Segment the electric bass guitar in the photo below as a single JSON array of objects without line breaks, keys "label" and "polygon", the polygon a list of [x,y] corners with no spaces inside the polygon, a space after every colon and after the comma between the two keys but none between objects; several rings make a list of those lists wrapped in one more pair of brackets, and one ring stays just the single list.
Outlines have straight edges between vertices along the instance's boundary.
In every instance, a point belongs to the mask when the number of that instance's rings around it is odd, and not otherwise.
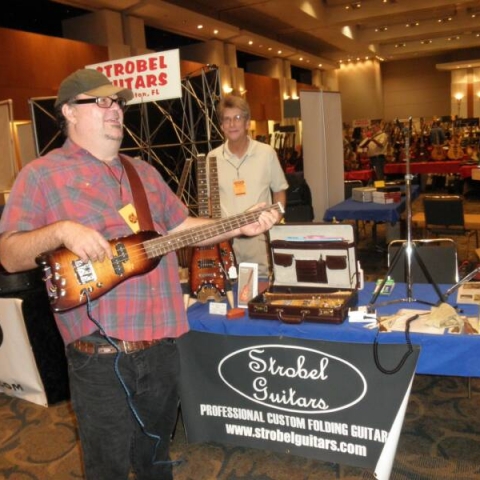
[{"label": "electric bass guitar", "polygon": [[[194,247],[191,258],[190,275],[190,289],[194,298],[203,303],[212,300],[219,302],[226,294],[232,268],[236,270],[236,262],[231,241],[226,241],[207,246]],[[217,219],[221,218],[220,192],[218,178],[217,162],[215,157],[208,158],[203,154],[197,156],[197,177],[198,211],[199,217]]]},{"label": "electric bass guitar", "polygon": [[162,236],[152,231],[145,231],[109,241],[114,257],[100,262],[84,261],[64,247],[40,254],[35,261],[42,267],[52,309],[56,312],[68,310],[98,298],[131,277],[147,273],[155,268],[165,254],[214,237],[252,223],[256,222],[263,211],[274,210],[283,213],[282,204],[277,204],[231,216],[203,225]]}]

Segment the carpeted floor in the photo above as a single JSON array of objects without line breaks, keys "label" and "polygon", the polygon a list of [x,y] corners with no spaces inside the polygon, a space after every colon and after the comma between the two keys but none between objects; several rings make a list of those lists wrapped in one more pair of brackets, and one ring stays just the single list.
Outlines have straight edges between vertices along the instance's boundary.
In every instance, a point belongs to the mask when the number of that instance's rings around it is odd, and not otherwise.
[{"label": "carpeted floor", "polygon": [[[472,396],[468,399],[467,380],[462,378],[416,375],[391,475],[391,480],[448,480],[452,479],[472,480],[480,478],[480,380],[474,379]],[[74,418],[68,401],[45,408],[0,393],[0,478],[7,480],[71,480],[83,478]],[[374,479],[370,471],[288,455],[219,444],[187,444],[181,422],[179,423],[172,444],[172,457],[183,461],[175,470],[175,480],[285,480]]]},{"label": "carpeted floor", "polygon": [[[472,379],[472,396],[468,396],[467,380],[463,378],[416,375],[391,475],[391,480],[427,480],[480,479],[480,379]],[[75,421],[68,400],[45,408],[0,393],[0,479],[13,480],[71,480],[83,478],[78,440],[76,434]],[[219,444],[187,444],[180,419],[172,444],[172,457],[183,461],[175,470],[175,480],[287,480],[374,479],[370,471],[288,455]],[[387,269],[386,253],[382,247],[385,243],[385,226],[379,225],[377,245],[371,245],[370,225],[366,224],[358,244],[358,255],[368,279],[372,280],[384,275]],[[466,198],[466,212],[480,213],[480,198],[473,196]],[[459,241],[459,259],[465,259],[466,245]],[[412,203],[413,212],[421,208],[421,198]]]}]

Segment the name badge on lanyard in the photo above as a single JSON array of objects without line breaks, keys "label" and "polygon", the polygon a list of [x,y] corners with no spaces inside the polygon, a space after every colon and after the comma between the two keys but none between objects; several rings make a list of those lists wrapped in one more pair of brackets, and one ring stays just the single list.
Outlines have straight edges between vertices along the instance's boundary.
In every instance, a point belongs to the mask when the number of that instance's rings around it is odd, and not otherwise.
[{"label": "name badge on lanyard", "polygon": [[234,180],[233,185],[234,193],[236,196],[245,195],[246,193],[246,185],[244,180]]}]

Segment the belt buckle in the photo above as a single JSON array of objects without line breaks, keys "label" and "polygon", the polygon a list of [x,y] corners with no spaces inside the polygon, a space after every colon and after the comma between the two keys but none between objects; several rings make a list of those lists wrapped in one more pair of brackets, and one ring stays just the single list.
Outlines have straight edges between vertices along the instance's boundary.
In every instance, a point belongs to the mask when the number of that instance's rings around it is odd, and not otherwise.
[{"label": "belt buckle", "polygon": [[127,354],[129,354],[134,352],[137,350],[133,344],[133,342],[122,340],[123,347],[123,351]]}]

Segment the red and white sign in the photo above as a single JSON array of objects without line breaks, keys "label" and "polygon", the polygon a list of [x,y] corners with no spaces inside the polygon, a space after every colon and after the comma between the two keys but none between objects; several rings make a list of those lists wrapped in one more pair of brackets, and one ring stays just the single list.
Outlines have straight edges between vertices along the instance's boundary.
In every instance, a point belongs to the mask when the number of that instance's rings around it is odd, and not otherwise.
[{"label": "red and white sign", "polygon": [[370,119],[357,119],[352,121],[352,127],[356,128],[357,127],[364,128],[369,127],[371,123]]},{"label": "red and white sign", "polygon": [[96,69],[104,74],[116,85],[131,89],[135,96],[128,104],[142,103],[181,97],[181,82],[179,50],[175,49],[162,52],[142,55],[90,65],[86,67]]}]

